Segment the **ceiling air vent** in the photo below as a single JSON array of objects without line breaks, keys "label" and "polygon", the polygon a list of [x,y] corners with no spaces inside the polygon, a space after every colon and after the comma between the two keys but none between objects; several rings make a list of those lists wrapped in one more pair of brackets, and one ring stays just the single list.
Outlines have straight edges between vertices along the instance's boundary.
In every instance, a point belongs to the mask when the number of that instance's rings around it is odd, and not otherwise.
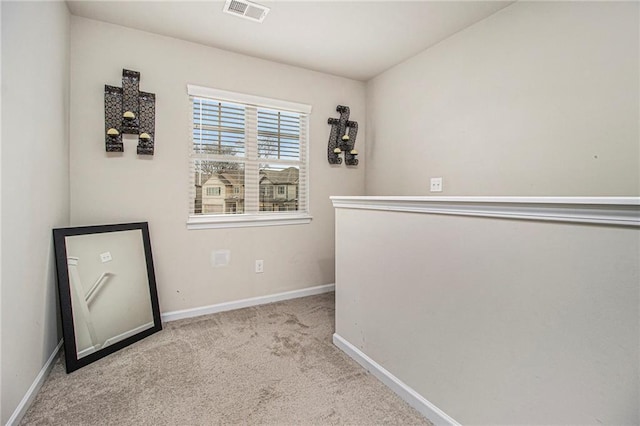
[{"label": "ceiling air vent", "polygon": [[263,21],[270,9],[267,7],[245,0],[226,0],[226,2],[223,11],[227,13],[261,23]]}]

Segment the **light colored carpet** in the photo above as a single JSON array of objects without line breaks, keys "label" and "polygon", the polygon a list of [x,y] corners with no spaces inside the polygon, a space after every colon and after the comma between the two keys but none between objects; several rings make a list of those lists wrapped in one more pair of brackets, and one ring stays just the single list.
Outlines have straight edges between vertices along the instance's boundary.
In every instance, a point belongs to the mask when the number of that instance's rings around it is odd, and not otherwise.
[{"label": "light colored carpet", "polygon": [[387,424],[430,424],[421,415],[333,345],[331,340],[334,329],[334,292],[320,295],[167,323],[164,330],[133,345],[68,375],[64,371],[63,359],[59,357],[36,399],[20,423],[24,425],[190,425],[233,424],[353,424],[364,425]]}]

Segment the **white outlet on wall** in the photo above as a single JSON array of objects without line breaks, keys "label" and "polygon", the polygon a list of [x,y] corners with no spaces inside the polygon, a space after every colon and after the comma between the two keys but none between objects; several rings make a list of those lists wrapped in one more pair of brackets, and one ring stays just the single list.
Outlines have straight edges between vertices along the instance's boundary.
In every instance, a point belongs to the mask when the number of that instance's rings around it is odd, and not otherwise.
[{"label": "white outlet on wall", "polygon": [[112,256],[110,252],[105,252],[100,254],[100,258],[103,263],[104,263],[108,262],[112,260]]},{"label": "white outlet on wall", "polygon": [[255,273],[263,273],[264,271],[264,261],[262,260],[256,260],[255,263]]},{"label": "white outlet on wall", "polygon": [[430,179],[430,192],[442,192],[443,190],[443,178],[441,177],[434,177]]}]

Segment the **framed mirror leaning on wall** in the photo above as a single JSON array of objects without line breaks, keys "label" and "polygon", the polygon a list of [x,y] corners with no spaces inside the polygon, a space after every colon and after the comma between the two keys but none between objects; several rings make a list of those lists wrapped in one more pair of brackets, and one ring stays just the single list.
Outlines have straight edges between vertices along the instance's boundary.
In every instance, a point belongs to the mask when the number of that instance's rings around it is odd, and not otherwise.
[{"label": "framed mirror leaning on wall", "polygon": [[162,329],[148,226],[147,222],[66,228],[53,229],[62,321],[66,367],[67,373],[74,371],[148,336]]}]

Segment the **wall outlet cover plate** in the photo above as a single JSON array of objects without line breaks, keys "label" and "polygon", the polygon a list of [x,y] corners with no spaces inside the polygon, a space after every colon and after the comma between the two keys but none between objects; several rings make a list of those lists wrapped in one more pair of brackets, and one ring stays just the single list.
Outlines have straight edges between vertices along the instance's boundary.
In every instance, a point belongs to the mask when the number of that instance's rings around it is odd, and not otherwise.
[{"label": "wall outlet cover plate", "polygon": [[430,179],[430,192],[442,192],[443,190],[443,178],[441,177],[435,177]]}]

